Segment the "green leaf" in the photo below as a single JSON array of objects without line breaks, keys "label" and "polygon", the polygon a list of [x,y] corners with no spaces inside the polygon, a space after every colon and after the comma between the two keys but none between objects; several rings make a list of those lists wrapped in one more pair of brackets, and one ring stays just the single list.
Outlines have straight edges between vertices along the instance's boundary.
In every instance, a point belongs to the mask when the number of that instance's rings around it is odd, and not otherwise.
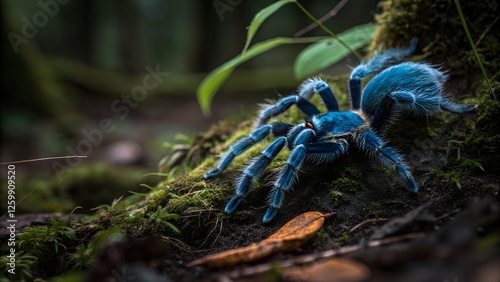
[{"label": "green leaf", "polygon": [[200,84],[197,90],[197,97],[202,111],[205,115],[209,115],[211,102],[215,94],[237,66],[250,59],[274,48],[281,45],[288,44],[306,43],[317,42],[317,41],[326,38],[324,37],[291,38],[285,38],[279,37],[277,38],[271,39],[261,42],[255,44],[251,47],[243,54],[239,55],[215,69],[206,76]]},{"label": "green leaf", "polygon": [[[294,64],[294,72],[297,79],[302,79],[330,66],[341,60],[351,52],[336,40],[337,39],[329,38],[320,41],[305,48],[298,56]],[[368,24],[360,25],[347,30],[339,34],[339,38],[353,49],[359,48],[369,43],[370,42],[376,27],[376,25],[369,22]]]},{"label": "green leaf", "polygon": [[242,54],[244,54],[248,48],[250,43],[258,29],[266,19],[270,16],[280,8],[286,4],[291,3],[296,1],[294,0],[282,0],[274,3],[259,11],[254,17],[249,27],[248,26],[247,38]]}]

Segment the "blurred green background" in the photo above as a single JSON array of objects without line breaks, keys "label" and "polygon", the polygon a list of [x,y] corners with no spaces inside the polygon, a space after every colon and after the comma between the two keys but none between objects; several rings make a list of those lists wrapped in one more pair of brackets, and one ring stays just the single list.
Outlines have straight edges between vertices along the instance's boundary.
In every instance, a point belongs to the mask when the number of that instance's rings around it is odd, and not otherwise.
[{"label": "blurred green background", "polygon": [[[107,1],[87,0],[45,0],[35,1],[1,0],[2,38],[1,162],[77,154],[87,155],[88,159],[34,162],[16,165],[19,198],[35,190],[27,201],[19,206],[19,210],[33,212],[67,211],[80,204],[86,209],[140,189],[139,183],[154,184],[159,180],[142,174],[156,171],[159,160],[169,152],[166,143],[176,142],[175,136],[179,133],[190,136],[207,129],[213,122],[225,118],[251,114],[264,99],[289,94],[300,82],[293,77],[292,65],[295,57],[306,45],[282,46],[241,65],[213,100],[211,117],[203,116],[195,99],[196,88],[207,73],[240,53],[245,43],[247,27],[257,12],[275,0],[233,1],[111,0]],[[279,36],[291,37],[312,22],[294,5],[287,5],[270,17],[257,33],[253,43]],[[377,10],[377,1],[351,0],[335,15],[324,24],[335,33],[371,21]],[[301,1],[302,5],[318,18],[331,11],[340,1]],[[358,62],[356,58],[349,57],[324,72],[328,74],[346,73]],[[144,79],[151,85],[140,101],[128,104],[124,99],[145,84]],[[153,69],[165,73],[157,83],[148,77]],[[316,28],[301,36],[326,36],[322,29]],[[2,189],[6,182],[2,173]]]}]

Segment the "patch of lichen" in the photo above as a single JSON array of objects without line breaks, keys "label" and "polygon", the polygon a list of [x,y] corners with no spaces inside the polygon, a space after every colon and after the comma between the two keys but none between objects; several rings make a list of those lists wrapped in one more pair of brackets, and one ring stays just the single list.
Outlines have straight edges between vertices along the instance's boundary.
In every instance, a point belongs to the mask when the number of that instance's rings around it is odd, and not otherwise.
[{"label": "patch of lichen", "polygon": [[[412,37],[417,37],[419,41],[417,50],[421,50],[420,60],[436,64],[443,65],[444,69],[453,75],[466,76],[470,78],[471,74],[481,75],[478,65],[473,54],[453,0],[438,0],[434,1],[416,0],[385,0],[380,3],[383,12],[376,17],[379,26],[370,47],[372,52],[400,46],[407,46]],[[461,5],[472,39],[477,42],[481,39],[477,47],[480,57],[487,71],[491,73],[500,67],[500,44],[498,40],[500,36],[500,29],[491,26],[499,12],[500,6],[497,0],[488,0],[486,1],[461,1]]]}]

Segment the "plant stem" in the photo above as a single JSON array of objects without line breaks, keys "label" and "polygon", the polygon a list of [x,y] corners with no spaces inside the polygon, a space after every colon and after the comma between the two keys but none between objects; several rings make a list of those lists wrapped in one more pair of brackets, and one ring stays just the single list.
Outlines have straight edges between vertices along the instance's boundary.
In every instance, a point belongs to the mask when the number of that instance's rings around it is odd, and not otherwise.
[{"label": "plant stem", "polygon": [[498,101],[496,96],[490,83],[490,81],[483,66],[480,58],[474,43],[469,32],[460,4],[458,0],[454,0],[460,18],[465,31],[468,38],[469,42],[470,43],[475,56],[483,75],[483,76],[492,95],[495,100]]},{"label": "plant stem", "polygon": [[336,34],[331,31],[326,27],[311,14],[297,1],[295,1],[296,5],[312,20],[321,28],[328,34],[334,38],[342,45],[352,53],[360,60],[362,60],[362,56],[355,50],[353,49],[339,38]]}]

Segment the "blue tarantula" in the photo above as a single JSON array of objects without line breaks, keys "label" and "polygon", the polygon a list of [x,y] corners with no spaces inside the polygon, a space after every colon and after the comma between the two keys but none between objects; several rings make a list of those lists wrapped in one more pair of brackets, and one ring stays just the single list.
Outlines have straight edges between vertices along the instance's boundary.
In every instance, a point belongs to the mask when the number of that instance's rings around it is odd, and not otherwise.
[{"label": "blue tarantula", "polygon": [[[350,146],[357,146],[360,150],[377,159],[384,167],[396,171],[409,192],[417,193],[418,187],[402,157],[382,139],[392,120],[402,112],[414,117],[429,116],[442,110],[454,113],[464,113],[474,110],[477,105],[457,105],[442,96],[442,89],[447,77],[444,73],[428,64],[407,62],[396,64],[400,60],[414,51],[418,40],[413,39],[407,49],[390,49],[353,69],[349,82],[349,91],[351,99],[351,111],[341,111],[331,89],[326,82],[318,78],[309,79],[302,84],[295,95],[284,97],[275,104],[262,109],[256,123],[256,129],[247,136],[236,142],[222,157],[219,164],[205,174],[204,179],[213,178],[228,168],[233,159],[272,133],[277,138],[246,166],[236,182],[235,194],[226,205],[225,212],[229,214],[233,213],[252,187],[252,182],[257,180],[271,162],[286,145],[291,152],[286,163],[276,177],[270,196],[269,206],[263,218],[264,223],[271,221],[276,215],[283,203],[284,195],[297,179],[297,174],[306,160],[319,164],[330,162],[347,153]],[[294,104],[308,117],[303,124],[293,125],[281,122],[266,124],[269,119],[280,114],[288,109]],[[309,100],[314,93],[318,93],[328,112],[322,114]],[[377,74],[366,86],[362,93],[361,89],[361,79],[372,74]]]}]

